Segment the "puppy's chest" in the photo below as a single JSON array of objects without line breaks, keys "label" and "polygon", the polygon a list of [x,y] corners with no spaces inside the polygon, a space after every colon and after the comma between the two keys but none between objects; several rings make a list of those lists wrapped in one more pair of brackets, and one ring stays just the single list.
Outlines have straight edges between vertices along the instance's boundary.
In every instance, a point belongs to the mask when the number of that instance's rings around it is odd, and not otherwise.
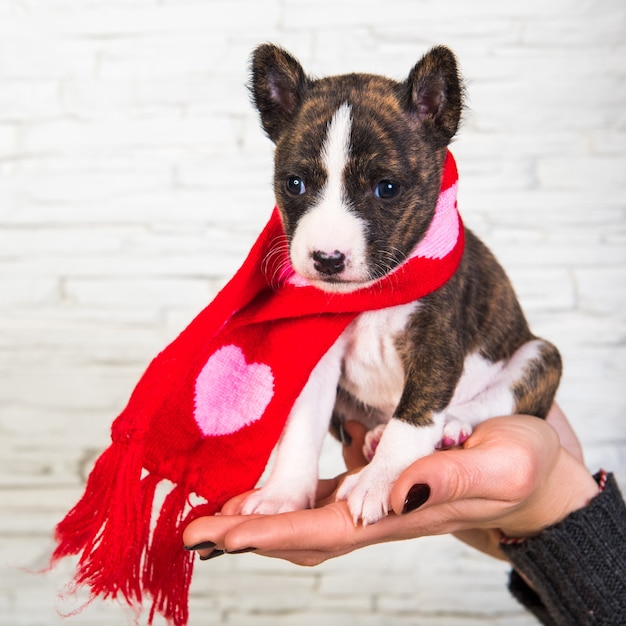
[{"label": "puppy's chest", "polygon": [[417,301],[408,304],[381,310],[363,313],[346,329],[342,338],[345,346],[342,367],[341,386],[362,402],[379,409],[391,416],[400,399],[404,387],[405,379],[403,363],[397,349],[397,341],[405,331],[409,317],[420,306]]}]

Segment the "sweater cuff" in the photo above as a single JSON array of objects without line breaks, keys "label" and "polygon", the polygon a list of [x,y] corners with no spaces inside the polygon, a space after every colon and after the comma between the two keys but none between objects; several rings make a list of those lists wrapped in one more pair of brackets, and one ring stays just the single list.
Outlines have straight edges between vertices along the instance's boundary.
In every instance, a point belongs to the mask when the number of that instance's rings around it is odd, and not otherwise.
[{"label": "sweater cuff", "polygon": [[543,531],[540,535],[514,543],[502,542],[501,548],[513,565],[532,584],[532,590],[516,572],[512,573],[509,588],[512,594],[546,625],[586,626],[591,624],[616,625],[622,620],[626,597],[626,506],[613,475],[602,472],[594,477],[599,483],[606,478],[605,489],[584,508],[574,512],[561,522]]},{"label": "sweater cuff", "polygon": [[528,585],[514,568],[510,574],[508,588],[513,597],[538,619],[538,621],[546,626],[559,626],[550,615],[538,594]]}]

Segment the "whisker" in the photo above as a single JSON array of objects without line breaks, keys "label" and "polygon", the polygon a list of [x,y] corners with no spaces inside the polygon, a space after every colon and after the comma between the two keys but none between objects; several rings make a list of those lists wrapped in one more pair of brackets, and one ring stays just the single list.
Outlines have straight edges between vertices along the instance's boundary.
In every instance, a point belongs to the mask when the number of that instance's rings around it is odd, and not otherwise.
[{"label": "whisker", "polygon": [[270,285],[274,289],[278,289],[281,285],[289,272],[290,265],[288,255],[288,239],[286,235],[281,235],[274,238],[270,244],[269,248],[262,262],[262,270],[265,274]]},{"label": "whisker", "polygon": [[[402,251],[395,247],[389,248],[382,246],[379,249],[380,257],[372,267],[370,271],[370,279],[377,282],[373,284],[379,283],[382,278],[389,277],[392,288],[395,284],[399,284],[400,274],[396,271],[401,264],[405,259],[405,255]],[[382,290],[382,285],[380,285],[378,290]]]}]

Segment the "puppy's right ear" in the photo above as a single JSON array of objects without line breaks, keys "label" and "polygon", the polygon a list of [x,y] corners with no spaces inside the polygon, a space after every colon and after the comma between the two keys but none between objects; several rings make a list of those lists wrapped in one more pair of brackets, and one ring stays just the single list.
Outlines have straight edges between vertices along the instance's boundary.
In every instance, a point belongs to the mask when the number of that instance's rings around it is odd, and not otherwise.
[{"label": "puppy's right ear", "polygon": [[449,49],[443,46],[437,46],[428,52],[415,66],[407,79],[408,109],[412,111],[429,138],[437,145],[445,146],[449,143],[457,131],[460,121],[463,104],[463,87],[455,56]]},{"label": "puppy's right ear", "polygon": [[272,141],[276,142],[285,126],[294,116],[300,106],[305,92],[310,82],[298,61],[286,51],[281,48],[271,44],[265,44],[256,48],[252,55],[251,68],[251,81],[250,88],[255,106],[260,113],[262,126]]}]

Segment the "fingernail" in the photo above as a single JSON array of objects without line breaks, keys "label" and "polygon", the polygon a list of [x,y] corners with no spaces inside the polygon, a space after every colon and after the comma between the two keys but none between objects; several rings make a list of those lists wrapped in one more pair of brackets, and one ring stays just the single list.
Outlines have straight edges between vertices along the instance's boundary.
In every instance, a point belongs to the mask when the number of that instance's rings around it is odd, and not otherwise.
[{"label": "fingernail", "polygon": [[207,555],[203,556],[199,556],[199,560],[204,561],[206,561],[215,558],[224,554],[225,554],[225,550],[216,549]]},{"label": "fingernail", "polygon": [[414,511],[425,503],[429,499],[431,492],[429,485],[425,484],[414,484],[407,493],[402,513],[405,514]]},{"label": "fingernail", "polygon": [[214,542],[210,541],[206,541],[190,546],[185,546],[185,550],[192,551],[198,550],[209,549],[213,548],[217,545]]},{"label": "fingernail", "polygon": [[248,548],[243,548],[231,551],[230,550],[226,551],[229,554],[241,554],[251,552],[253,552],[257,550],[257,548],[251,547],[246,547]]},{"label": "fingernail", "polygon": [[340,425],[340,431],[339,429],[341,442],[344,446],[350,446],[352,442],[352,438],[347,432],[345,429],[344,423]]}]

